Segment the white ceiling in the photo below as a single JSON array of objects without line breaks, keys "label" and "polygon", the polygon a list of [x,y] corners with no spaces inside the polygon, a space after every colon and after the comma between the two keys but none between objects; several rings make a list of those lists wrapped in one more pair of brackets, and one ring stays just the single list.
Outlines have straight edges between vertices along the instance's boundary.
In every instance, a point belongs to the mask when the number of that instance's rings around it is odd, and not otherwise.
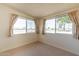
[{"label": "white ceiling", "polygon": [[11,7],[17,10],[27,14],[31,16],[37,17],[41,17],[45,16],[58,12],[65,10],[67,10],[78,6],[79,4],[75,3],[77,4],[73,4],[69,3],[71,4],[65,3],[13,3],[15,4],[10,3],[5,5],[9,5],[7,6]]}]

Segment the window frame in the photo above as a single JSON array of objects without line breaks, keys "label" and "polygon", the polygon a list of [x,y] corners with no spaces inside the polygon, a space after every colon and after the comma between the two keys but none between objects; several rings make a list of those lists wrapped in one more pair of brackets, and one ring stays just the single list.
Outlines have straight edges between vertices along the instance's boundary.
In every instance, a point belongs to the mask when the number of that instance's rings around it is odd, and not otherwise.
[{"label": "window frame", "polygon": [[[34,23],[34,28],[35,26],[34,32],[25,32],[28,33],[36,33],[36,25],[34,20],[30,19],[27,19],[33,21]],[[27,21],[28,22],[26,19],[26,23],[27,27],[26,28],[28,27]],[[28,31],[28,29],[25,30]]]},{"label": "window frame", "polygon": [[[57,33],[57,27],[56,29],[57,25],[56,20],[58,17],[69,16],[66,14],[64,15],[62,15],[56,16],[52,18],[46,20],[45,23],[44,29],[44,33],[49,34],[69,34],[67,33]],[[46,25],[46,21],[48,20],[52,20],[55,19],[55,27],[54,25],[55,29],[54,31],[56,32],[52,33],[53,32],[49,33],[46,33],[46,27],[45,29]],[[73,24],[70,19],[69,17],[69,20],[72,24],[72,29],[70,35],[73,35]]]},{"label": "window frame", "polygon": [[[35,25],[35,22],[34,19],[24,18],[26,17],[23,17],[19,16],[15,19],[20,18],[24,20],[26,20],[26,26],[25,24],[26,28],[26,32],[24,33],[14,34],[13,32],[14,28],[13,30],[14,25],[13,24],[12,31],[12,35],[18,35],[30,33],[36,33],[36,25],[33,26],[35,26],[35,30],[34,28],[35,31],[33,32],[27,32],[27,20],[29,20],[34,21],[34,23]],[[16,19],[16,21],[15,24],[17,21]]]},{"label": "window frame", "polygon": [[[46,21],[53,20],[54,18],[53,19],[49,19],[45,21],[44,32],[45,34],[46,30],[45,32],[46,28]],[[54,30],[55,28],[55,23],[54,25]],[[52,33],[55,33],[55,29],[54,32]],[[52,23],[53,25],[53,22]],[[53,26],[52,27],[53,29]],[[48,31],[48,33],[49,33],[49,32]],[[50,33],[51,33],[51,32],[50,31]]]}]

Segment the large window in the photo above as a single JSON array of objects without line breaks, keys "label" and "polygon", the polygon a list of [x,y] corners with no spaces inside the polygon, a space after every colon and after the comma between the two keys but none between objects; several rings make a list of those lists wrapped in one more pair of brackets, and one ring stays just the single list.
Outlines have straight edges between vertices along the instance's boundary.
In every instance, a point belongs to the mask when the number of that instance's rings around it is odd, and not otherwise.
[{"label": "large window", "polygon": [[28,32],[28,33],[31,32],[35,32],[35,24],[33,20],[26,19],[21,17],[17,17],[17,19],[13,27],[13,34],[22,34]]},{"label": "large window", "polygon": [[51,20],[47,20],[45,24],[45,32],[48,33],[55,33],[55,19],[49,19]]},{"label": "large window", "polygon": [[35,32],[35,25],[34,21],[30,20],[27,20],[27,32]]},{"label": "large window", "polygon": [[63,15],[65,16],[62,16],[52,19],[46,21],[45,24],[45,33],[61,33],[72,34],[72,24],[68,16],[67,15]]}]

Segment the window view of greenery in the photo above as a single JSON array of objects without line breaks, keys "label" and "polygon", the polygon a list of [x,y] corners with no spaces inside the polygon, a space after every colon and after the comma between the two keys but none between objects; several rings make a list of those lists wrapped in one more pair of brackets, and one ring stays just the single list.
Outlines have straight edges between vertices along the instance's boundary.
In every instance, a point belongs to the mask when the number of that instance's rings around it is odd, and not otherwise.
[{"label": "window view of greenery", "polygon": [[13,27],[13,34],[20,34],[28,32],[35,32],[35,25],[34,21],[23,19],[25,18],[18,17],[16,22]]},{"label": "window view of greenery", "polygon": [[61,33],[72,34],[72,25],[71,21],[70,21],[68,16],[66,15],[64,16],[58,17],[54,19],[47,20],[45,24],[45,32],[48,33]]},{"label": "window view of greenery", "polygon": [[63,17],[58,17],[56,20],[56,33],[65,33],[72,34],[72,25],[71,21],[70,21],[68,16],[61,16]]}]

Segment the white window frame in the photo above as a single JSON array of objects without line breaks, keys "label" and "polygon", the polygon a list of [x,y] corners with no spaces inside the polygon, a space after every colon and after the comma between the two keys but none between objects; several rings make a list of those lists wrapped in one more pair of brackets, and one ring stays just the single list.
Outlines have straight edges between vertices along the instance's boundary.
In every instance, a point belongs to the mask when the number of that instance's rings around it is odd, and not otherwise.
[{"label": "white window frame", "polygon": [[[55,32],[54,33],[52,32],[51,33],[53,33],[53,34],[71,34],[72,35],[73,34],[73,23],[72,23],[72,30],[71,30],[72,31],[71,33],[62,33],[62,32],[61,33],[57,33],[57,28],[56,27],[57,27],[57,24],[56,24],[56,18],[58,18],[58,17],[54,17],[55,18],[49,19],[45,21],[45,27],[44,28],[46,27],[46,21],[50,20],[55,19],[55,26],[54,26],[55,27],[55,30],[54,30]],[[46,32],[46,29],[44,29],[44,31],[45,33],[48,33],[48,32]],[[59,17],[62,17],[67,15],[59,16]],[[70,18],[69,18],[70,19]],[[50,32],[49,32],[50,33]]]},{"label": "white window frame", "polygon": [[[29,33],[35,33],[36,31],[36,26],[34,25],[35,27],[34,32],[27,32],[27,22],[28,20],[33,21],[34,21],[34,23],[35,25],[35,21],[31,19],[23,18],[25,17],[19,17],[19,16],[15,19],[20,18],[24,20],[26,20],[26,25],[25,23],[26,28],[26,32],[24,33],[17,33],[19,34],[11,33],[14,35],[24,34]],[[12,29],[12,33],[14,30],[14,29]],[[16,21],[15,24],[17,21],[16,19]],[[13,27],[14,28],[14,24]]]}]

